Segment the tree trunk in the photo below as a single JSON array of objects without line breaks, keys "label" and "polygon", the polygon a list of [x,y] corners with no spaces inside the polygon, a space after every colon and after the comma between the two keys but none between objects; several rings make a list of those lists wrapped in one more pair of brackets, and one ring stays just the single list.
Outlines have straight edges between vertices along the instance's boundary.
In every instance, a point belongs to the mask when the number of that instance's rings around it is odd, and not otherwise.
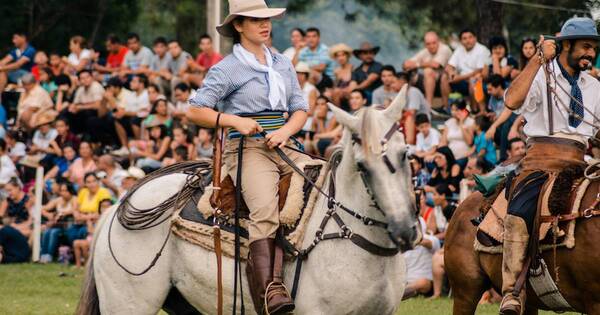
[{"label": "tree trunk", "polygon": [[491,36],[501,36],[503,28],[503,4],[489,0],[475,0],[477,10],[478,32],[478,41],[486,46]]},{"label": "tree trunk", "polygon": [[96,20],[94,25],[93,30],[89,38],[88,44],[89,44],[92,48],[95,41],[98,32],[105,14],[107,7],[107,0],[99,0],[98,5],[98,11]]}]

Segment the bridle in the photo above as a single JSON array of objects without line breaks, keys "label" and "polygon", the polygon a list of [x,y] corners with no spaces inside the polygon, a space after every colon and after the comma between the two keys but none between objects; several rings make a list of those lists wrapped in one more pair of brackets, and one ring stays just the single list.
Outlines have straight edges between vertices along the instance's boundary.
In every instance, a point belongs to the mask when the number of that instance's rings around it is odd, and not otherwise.
[{"label": "bridle", "polygon": [[[387,154],[388,143],[396,132],[402,133],[403,130],[401,126],[398,122],[394,122],[390,128],[383,137],[380,141],[382,148],[380,155],[383,161],[391,173],[395,173],[396,169],[391,162]],[[358,134],[352,132],[351,138],[355,145],[356,144],[362,145],[362,141]],[[359,169],[360,171],[360,166]]]}]

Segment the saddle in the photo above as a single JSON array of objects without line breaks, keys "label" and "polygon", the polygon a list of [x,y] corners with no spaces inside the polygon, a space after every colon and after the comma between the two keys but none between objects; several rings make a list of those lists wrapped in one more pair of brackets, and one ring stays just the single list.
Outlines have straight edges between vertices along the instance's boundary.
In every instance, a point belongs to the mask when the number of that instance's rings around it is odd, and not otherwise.
[{"label": "saddle", "polygon": [[[566,169],[558,174],[550,174],[540,193],[540,197],[538,201],[538,207],[540,211],[540,217],[539,238],[542,250],[555,242],[560,246],[574,247],[574,236],[575,220],[561,220],[561,218],[575,218],[579,212],[579,206],[590,182],[584,180],[583,169],[578,166]],[[490,195],[484,203],[481,210],[483,219],[478,226],[476,247],[499,247],[503,242],[504,218],[507,213],[508,206],[506,181],[501,181],[494,192]]]}]

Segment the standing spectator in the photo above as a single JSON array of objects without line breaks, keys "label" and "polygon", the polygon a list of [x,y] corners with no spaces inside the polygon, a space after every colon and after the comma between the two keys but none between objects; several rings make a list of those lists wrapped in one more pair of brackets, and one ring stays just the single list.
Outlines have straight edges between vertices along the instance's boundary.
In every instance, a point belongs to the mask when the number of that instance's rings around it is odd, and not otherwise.
[{"label": "standing spectator", "polygon": [[27,35],[23,32],[14,32],[13,34],[12,41],[15,47],[0,61],[0,92],[4,90],[8,83],[12,83],[17,84],[23,75],[31,71],[34,64],[34,57],[37,51],[28,42]]},{"label": "standing spectator", "polygon": [[42,214],[49,219],[46,225],[46,230],[43,232],[41,240],[41,253],[40,262],[45,263],[52,262],[54,256],[58,248],[61,235],[66,232],[67,226],[73,222],[73,213],[77,207],[76,192],[72,184],[68,182],[59,183],[59,196],[51,200],[45,205],[42,208]]},{"label": "standing spectator", "polygon": [[381,68],[381,79],[382,85],[373,91],[372,104],[385,106],[389,105],[398,93],[393,86],[397,78],[395,68],[391,65],[386,65]]},{"label": "standing spectator", "polygon": [[302,48],[295,59],[293,59],[293,63],[304,62],[309,65],[310,69],[326,75],[331,78],[334,74],[333,69],[333,61],[329,58],[328,47],[320,42],[320,29],[313,27],[307,29],[305,39],[306,43],[306,47]]},{"label": "standing spectator", "polygon": [[195,60],[191,59],[187,59],[187,69],[188,73],[184,75],[184,81],[190,85],[201,86],[204,76],[209,69],[223,59],[223,56],[214,50],[212,38],[207,34],[205,34],[200,37],[199,45],[200,51]]},{"label": "standing spectator", "polygon": [[352,79],[353,66],[350,61],[352,50],[348,45],[342,43],[333,46],[330,50],[330,58],[338,62],[338,67],[334,69],[334,87],[332,95],[332,100],[335,105],[341,106],[343,101],[347,101],[348,96],[351,93],[350,86]]},{"label": "standing spectator", "polygon": [[149,72],[153,56],[152,51],[148,48],[142,45],[140,41],[139,35],[135,33],[129,33],[127,36],[127,46],[129,50],[125,55],[123,63],[121,69],[121,76],[133,74],[140,74]]},{"label": "standing spectator", "polygon": [[40,85],[36,83],[35,79],[32,74],[28,73],[22,76],[21,78],[25,92],[21,93],[17,107],[17,125],[26,129],[31,130],[36,122],[43,113],[53,108],[54,105],[50,96],[47,91],[43,89]]},{"label": "standing spectator", "polygon": [[69,244],[73,244],[75,240],[84,239],[88,236],[88,222],[95,222],[99,216],[100,203],[104,200],[111,199],[111,196],[109,190],[100,186],[99,177],[93,172],[87,172],[84,177],[84,181],[85,185],[80,189],[77,198],[77,207],[73,213],[74,217],[74,224],[69,227],[66,232]]},{"label": "standing spectator", "polygon": [[536,43],[532,38],[526,38],[522,40],[520,47],[520,51],[519,66],[517,70],[513,70],[511,74],[512,79],[515,79],[521,72],[525,67],[532,57],[536,54],[537,50]]},{"label": "standing spectator", "polygon": [[365,91],[368,100],[371,101],[373,91],[381,85],[380,75],[383,65],[375,60],[375,55],[379,52],[380,46],[373,46],[368,41],[361,44],[360,48],[353,51],[354,56],[361,60],[363,62],[353,71],[351,88]]},{"label": "standing spectator", "polygon": [[419,79],[422,83],[426,98],[429,104],[433,104],[433,99],[436,89],[440,90],[442,98],[442,104],[448,104],[448,98],[449,90],[445,93],[441,92],[441,79],[444,74],[444,70],[452,54],[450,47],[443,43],[441,43],[437,33],[431,31],[424,34],[424,42],[425,47],[403,64],[404,71],[423,70],[419,75]]},{"label": "standing spectator", "polygon": [[306,44],[304,40],[306,34],[303,29],[297,28],[293,28],[290,33],[290,37],[291,47],[287,48],[282,54],[287,57],[292,61],[300,51]]},{"label": "standing spectator", "polygon": [[213,143],[212,139],[213,139],[211,130],[206,128],[200,128],[198,131],[198,136],[194,138],[195,148],[196,152],[195,154],[195,158],[199,158],[210,159],[213,157]]},{"label": "standing spectator", "polygon": [[100,83],[95,81],[90,70],[84,69],[79,74],[79,79],[80,85],[77,89],[73,101],[62,114],[63,116],[68,117],[69,123],[72,127],[74,132],[90,134],[94,131],[90,130],[86,127],[90,120],[99,116],[101,108],[101,103],[104,93],[104,89]]},{"label": "standing spectator", "polygon": [[[445,234],[447,226],[447,222],[449,222],[456,208],[456,204],[451,199],[452,193],[448,187],[442,184],[437,186],[433,194],[434,198],[435,210],[431,217],[436,223],[437,230],[434,236],[441,240],[445,239]],[[444,249],[442,248],[435,253],[432,258],[433,291],[432,299],[439,298],[442,293],[443,280],[445,272],[444,259]]]},{"label": "standing spectator", "polygon": [[69,47],[70,53],[66,59],[64,60],[66,64],[65,70],[71,75],[75,75],[81,71],[85,69],[90,69],[92,57],[92,51],[86,48],[86,41],[84,37],[78,35],[78,36],[72,36],[69,42]]},{"label": "standing spectator", "polygon": [[94,64],[93,69],[99,72],[103,77],[103,82],[108,81],[109,77],[119,72],[123,63],[125,56],[129,50],[122,44],[117,36],[113,34],[109,34],[107,38],[105,45],[108,54],[105,65],[101,65],[97,63]]},{"label": "standing spectator", "polygon": [[440,142],[441,136],[440,132],[436,129],[431,127],[431,123],[427,115],[421,113],[416,115],[416,127],[418,131],[416,138],[415,155],[421,158],[426,158],[431,156],[435,153],[438,146]]},{"label": "standing spectator", "polygon": [[93,158],[93,152],[91,147],[88,142],[81,142],[79,149],[79,157],[70,165],[68,169],[63,175],[65,177],[71,182],[81,187],[83,186],[84,182],[84,178],[85,174],[90,172],[94,172],[97,168],[96,164]]},{"label": "standing spectator", "polygon": [[498,36],[490,38],[488,47],[491,51],[491,63],[487,66],[483,68],[483,78],[485,79],[489,78],[493,74],[501,76],[507,83],[510,82],[512,70],[518,68],[518,63],[513,57],[508,54],[508,47],[506,41],[503,37]]},{"label": "standing spectator", "polygon": [[444,123],[445,127],[442,136],[441,145],[449,147],[457,161],[457,163],[462,166],[466,165],[469,149],[473,142],[473,130],[474,120],[470,117],[464,100],[458,100],[452,104],[451,109],[452,117]]},{"label": "standing spectator", "polygon": [[490,63],[490,50],[483,45],[477,42],[477,38],[474,31],[469,29],[465,29],[460,32],[459,37],[462,44],[453,53],[446,67],[447,76],[442,76],[444,88],[443,91],[449,93],[450,88],[454,91],[461,93],[465,97],[470,96],[472,107],[479,106],[478,100],[475,99],[474,91],[476,83],[480,83],[481,73],[484,67]]}]

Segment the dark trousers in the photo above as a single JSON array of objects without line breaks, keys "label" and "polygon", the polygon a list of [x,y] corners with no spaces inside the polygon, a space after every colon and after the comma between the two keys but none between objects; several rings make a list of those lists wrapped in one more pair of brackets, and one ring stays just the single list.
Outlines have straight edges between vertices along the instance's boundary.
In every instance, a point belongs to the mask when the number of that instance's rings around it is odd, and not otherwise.
[{"label": "dark trousers", "polygon": [[2,261],[0,263],[20,263],[27,262],[29,259],[31,251],[29,247],[27,238],[16,229],[8,225],[7,225],[0,228],[0,246],[2,247],[3,255]]}]

